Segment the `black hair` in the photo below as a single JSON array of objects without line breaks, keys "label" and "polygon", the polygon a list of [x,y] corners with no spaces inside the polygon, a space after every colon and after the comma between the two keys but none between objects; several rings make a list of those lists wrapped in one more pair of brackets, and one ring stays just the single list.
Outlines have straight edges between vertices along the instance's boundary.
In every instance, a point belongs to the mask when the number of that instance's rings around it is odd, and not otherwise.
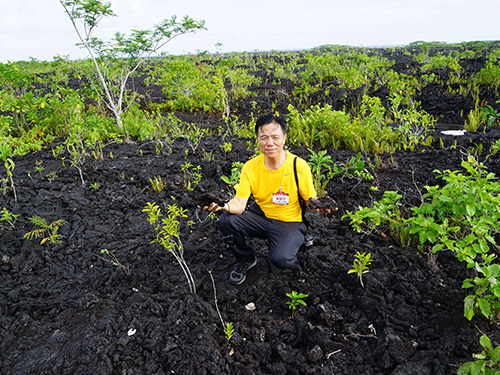
[{"label": "black hair", "polygon": [[287,127],[286,120],[283,118],[278,116],[270,115],[264,115],[259,118],[256,122],[255,129],[255,134],[257,135],[260,128],[265,125],[275,123],[279,124],[283,132],[283,134],[286,134]]}]

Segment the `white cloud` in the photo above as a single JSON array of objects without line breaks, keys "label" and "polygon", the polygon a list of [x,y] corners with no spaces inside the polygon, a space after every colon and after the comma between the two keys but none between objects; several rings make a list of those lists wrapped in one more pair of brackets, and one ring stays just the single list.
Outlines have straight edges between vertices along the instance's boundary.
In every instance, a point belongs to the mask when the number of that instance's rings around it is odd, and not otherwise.
[{"label": "white cloud", "polygon": [[[114,0],[111,7],[118,17],[103,19],[95,35],[107,40],[117,31],[127,33],[132,29],[149,29],[162,20],[176,14],[179,18],[188,15],[197,20],[205,19],[208,30],[182,36],[167,44],[166,49],[172,53],[194,53],[198,50],[215,51],[215,44],[221,42],[224,46],[221,52],[310,48],[323,44],[376,45],[406,44],[418,40],[454,42],[499,39],[500,25],[498,18],[500,3],[496,0],[423,0],[419,2],[412,0],[353,0],[349,2],[337,0],[290,0],[286,2],[275,0],[258,0],[242,3],[225,0]],[[43,60],[49,60],[56,55],[69,55],[73,58],[84,57],[85,53],[75,46],[77,37],[59,1],[22,0],[18,1],[0,0],[0,61],[26,59],[30,56]]]}]

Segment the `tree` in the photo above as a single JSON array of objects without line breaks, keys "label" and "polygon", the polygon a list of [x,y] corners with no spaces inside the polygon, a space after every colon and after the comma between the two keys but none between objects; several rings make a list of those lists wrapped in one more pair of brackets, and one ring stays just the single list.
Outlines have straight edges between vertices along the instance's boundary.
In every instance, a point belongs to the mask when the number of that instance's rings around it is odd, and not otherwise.
[{"label": "tree", "polygon": [[93,32],[103,18],[109,16],[117,16],[113,13],[110,2],[103,3],[99,0],[59,0],[71,21],[80,41],[77,45],[82,45],[88,52],[94,64],[97,74],[96,82],[100,84],[102,90],[92,81],[94,87],[115,118],[118,128],[126,133],[122,121],[122,116],[128,109],[136,97],[135,93],[128,98],[126,88],[127,82],[133,73],[137,71],[143,62],[175,37],[201,29],[205,29],[203,20],[196,21],[186,16],[178,23],[176,15],[164,20],[155,26],[153,30],[131,30],[130,37],[118,32],[111,41],[105,41],[93,36]]}]

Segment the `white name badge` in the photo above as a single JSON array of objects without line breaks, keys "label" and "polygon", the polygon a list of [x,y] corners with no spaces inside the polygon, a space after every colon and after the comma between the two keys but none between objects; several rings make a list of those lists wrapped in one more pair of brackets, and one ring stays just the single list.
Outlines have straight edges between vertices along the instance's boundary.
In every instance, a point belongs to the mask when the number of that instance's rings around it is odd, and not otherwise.
[{"label": "white name badge", "polygon": [[278,193],[273,193],[272,198],[272,200],[273,204],[284,205],[288,205],[289,203],[289,194],[281,192],[276,192]]}]

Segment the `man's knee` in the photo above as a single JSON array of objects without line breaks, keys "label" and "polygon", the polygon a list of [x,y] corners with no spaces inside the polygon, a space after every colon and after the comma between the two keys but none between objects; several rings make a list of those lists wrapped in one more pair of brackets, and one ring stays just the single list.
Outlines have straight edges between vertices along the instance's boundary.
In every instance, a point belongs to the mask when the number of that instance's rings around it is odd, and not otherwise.
[{"label": "man's knee", "polygon": [[269,256],[269,259],[272,265],[279,269],[284,269],[289,268],[294,264],[296,263],[297,259],[295,255],[293,257],[284,255],[282,254],[275,254]]}]

